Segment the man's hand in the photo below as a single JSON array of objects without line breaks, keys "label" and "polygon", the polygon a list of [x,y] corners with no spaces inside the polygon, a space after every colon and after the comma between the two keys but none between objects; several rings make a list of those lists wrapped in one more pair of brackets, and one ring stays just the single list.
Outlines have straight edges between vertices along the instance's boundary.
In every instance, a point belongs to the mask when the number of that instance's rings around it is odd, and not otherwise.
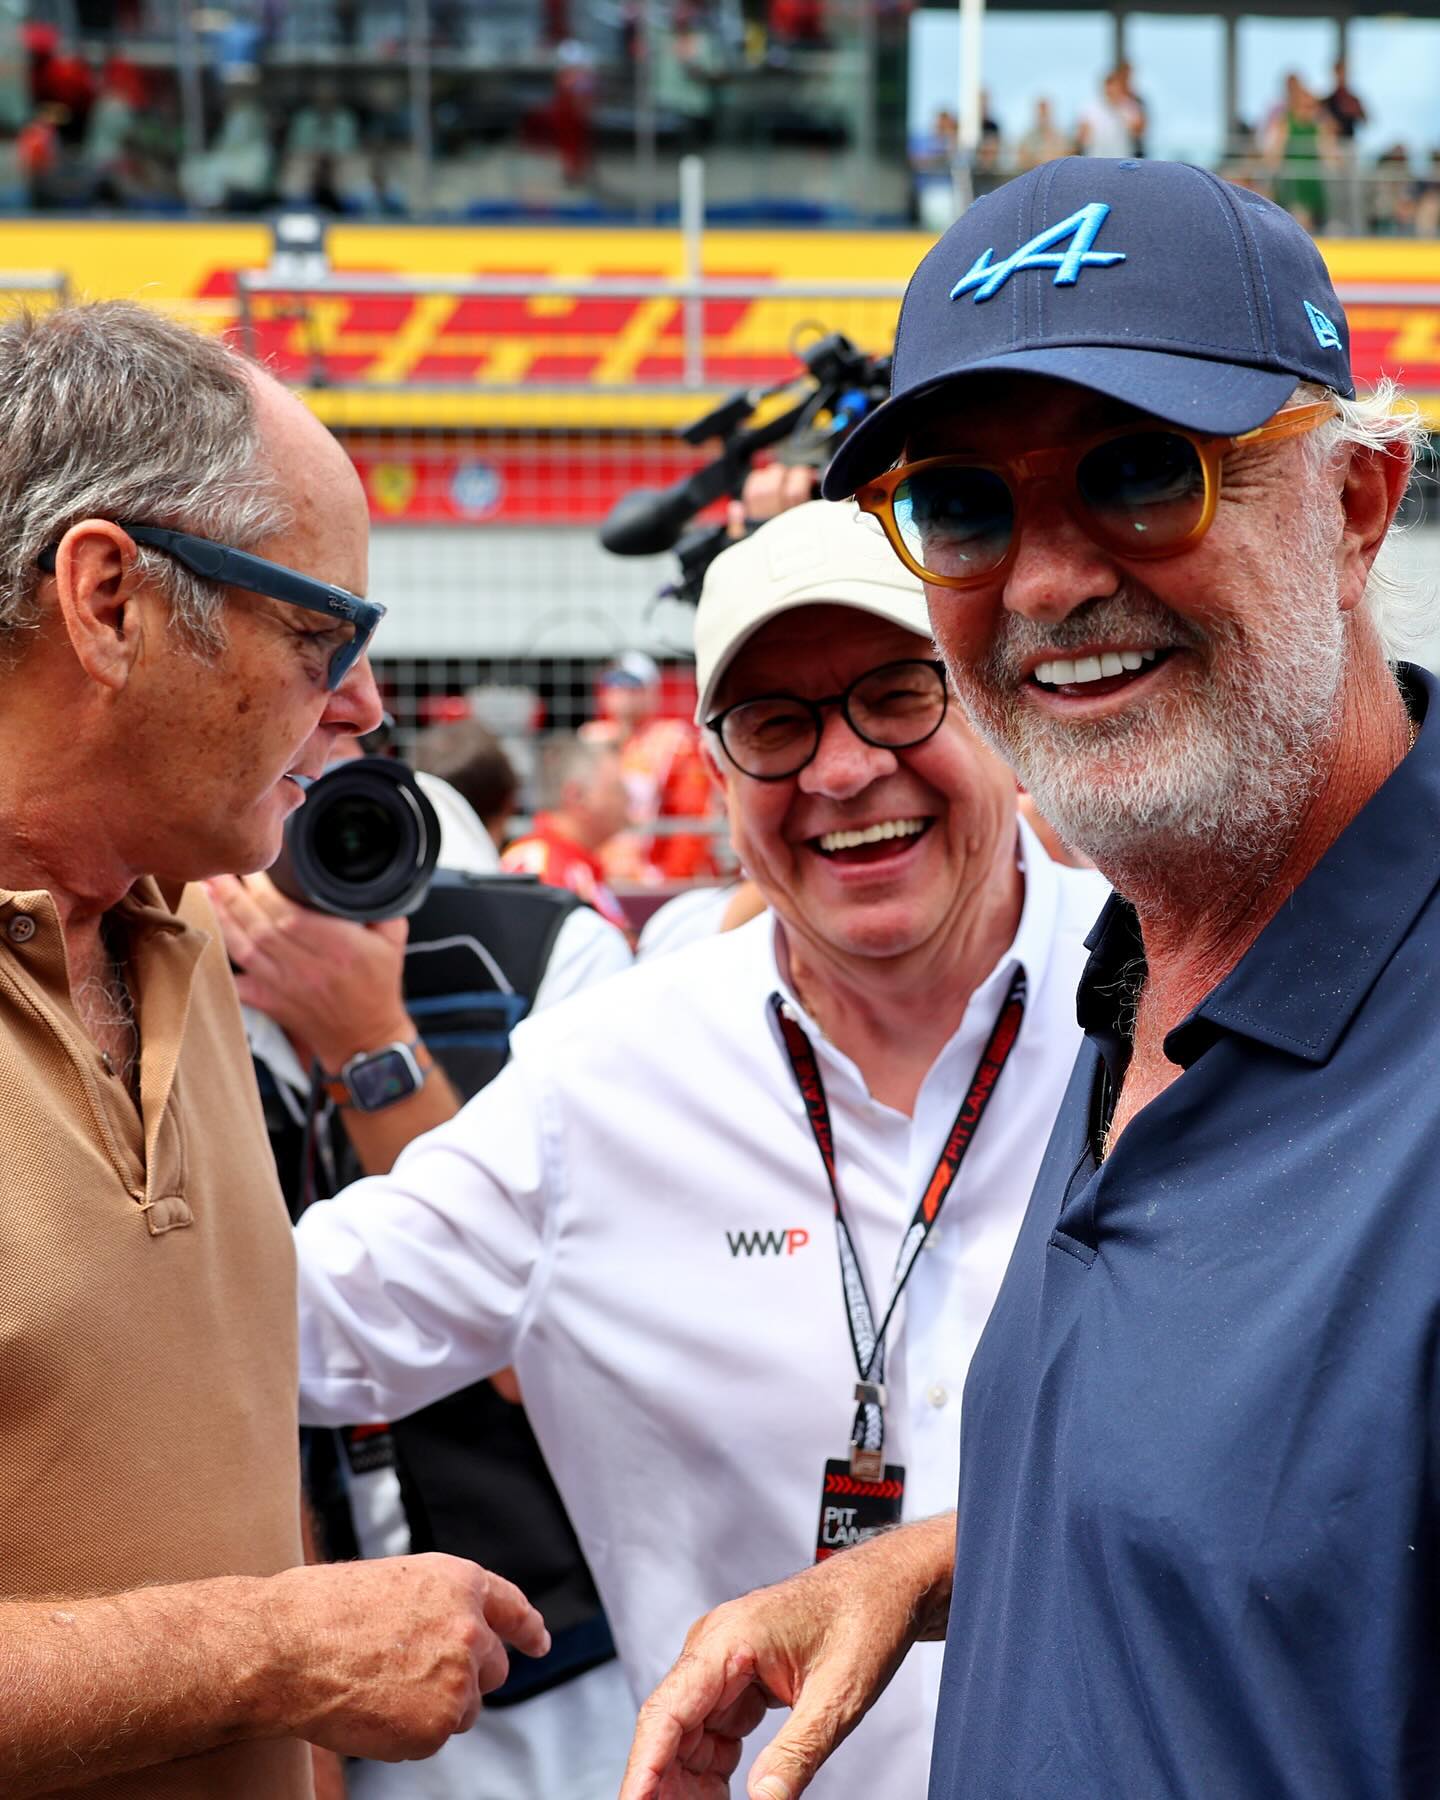
[{"label": "man's hand", "polygon": [[237,966],[236,988],[242,1000],[268,1015],[333,1073],[352,1056],[415,1036],[403,1002],[403,973],[408,924],[403,918],[360,925],[299,906],[280,893],[264,874],[216,877],[205,884],[231,960]]},{"label": "man's hand", "polygon": [[244,1741],[301,1738],[334,1752],[394,1761],[424,1758],[474,1721],[482,1695],[507,1675],[506,1643],[529,1655],[544,1655],[550,1644],[543,1622],[518,1589],[467,1560],[431,1554],[350,1564],[298,1567],[277,1575],[224,1577],[73,1601],[0,1602],[0,1793],[11,1800],[103,1786],[111,1778]]},{"label": "man's hand", "polygon": [[727,507],[727,536],[737,540],[747,535],[748,530],[777,516],[782,512],[817,498],[819,476],[817,470],[807,465],[788,465],[772,462],[751,470],[745,479],[740,500],[732,500]]},{"label": "man's hand", "polygon": [[914,1641],[943,1636],[953,1566],[954,1514],[885,1533],[783,1582],[722,1606],[692,1627],[678,1663],[643,1707],[619,1800],[725,1800],[744,1738],[773,1706],[790,1705],[793,1715],[753,1765],[746,1791],[752,1800],[797,1800],[822,1764],[878,1698]]},{"label": "man's hand", "polygon": [[267,1614],[290,1675],[281,1713],[286,1732],[342,1754],[393,1762],[427,1757],[476,1720],[482,1694],[502,1684],[508,1671],[507,1644],[531,1656],[545,1655],[550,1641],[540,1616],[515,1586],[464,1559],[438,1554],[293,1569],[275,1579]]}]

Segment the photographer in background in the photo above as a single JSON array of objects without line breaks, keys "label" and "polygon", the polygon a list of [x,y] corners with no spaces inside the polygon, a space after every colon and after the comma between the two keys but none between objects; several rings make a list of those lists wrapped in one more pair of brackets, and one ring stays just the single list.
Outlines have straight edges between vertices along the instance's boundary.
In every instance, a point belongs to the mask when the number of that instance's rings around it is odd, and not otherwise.
[{"label": "photographer in background", "polygon": [[433,726],[418,734],[409,760],[418,774],[441,778],[469,804],[484,826],[498,853],[505,845],[520,786],[519,778],[500,739],[476,719],[467,719]]},{"label": "photographer in background", "polygon": [[[524,1800],[543,1793],[567,1800],[612,1800],[634,1722],[634,1710],[589,1573],[521,1408],[513,1374],[505,1372],[389,1430],[308,1434],[308,1485],[330,1556],[340,1559],[439,1546],[501,1567],[553,1620],[551,1655],[540,1662],[516,1662],[507,1685],[489,1696],[475,1727],[420,1769],[397,1775],[381,1764],[352,1764],[347,1785],[354,1800]],[[384,1174],[410,1139],[455,1114],[463,1098],[430,1054],[406,1002],[406,953],[411,931],[424,932],[427,911],[362,924],[297,903],[264,875],[212,881],[211,896],[237,976],[273,1147],[292,1215],[361,1173]],[[524,881],[493,881],[463,893],[463,917],[514,986],[518,1003],[537,1010],[630,962],[621,933],[577,901],[568,906]],[[440,866],[485,873],[490,840],[465,799],[436,775],[416,777],[440,819]],[[421,1064],[420,1085],[372,1109],[358,1065],[390,1057],[399,1043]],[[455,985],[478,985],[477,964],[462,957]],[[485,1521],[483,1539],[449,1525],[456,1516]],[[308,827],[302,810],[290,833]],[[354,1093],[339,1078],[348,1068]]]}]

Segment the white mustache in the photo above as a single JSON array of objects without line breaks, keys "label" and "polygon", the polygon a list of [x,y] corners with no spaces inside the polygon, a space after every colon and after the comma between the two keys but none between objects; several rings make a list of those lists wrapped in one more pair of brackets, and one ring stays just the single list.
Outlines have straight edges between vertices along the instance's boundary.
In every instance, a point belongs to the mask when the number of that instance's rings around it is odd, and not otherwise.
[{"label": "white mustache", "polygon": [[1207,634],[1188,620],[1184,620],[1144,590],[1121,590],[1114,595],[1086,602],[1060,622],[1045,623],[1017,614],[1008,614],[987,660],[987,678],[1012,684],[1021,680],[1027,660],[1036,656],[1059,655],[1103,641],[1142,641],[1167,648],[1200,648],[1209,641]]}]

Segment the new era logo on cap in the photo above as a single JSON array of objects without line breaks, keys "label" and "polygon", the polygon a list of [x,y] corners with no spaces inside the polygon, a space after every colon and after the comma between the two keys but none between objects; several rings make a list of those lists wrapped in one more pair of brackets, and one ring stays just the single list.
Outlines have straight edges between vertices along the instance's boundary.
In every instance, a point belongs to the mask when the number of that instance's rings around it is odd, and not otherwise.
[{"label": "new era logo on cap", "polygon": [[1334,324],[1325,314],[1306,300],[1304,307],[1318,344],[1323,348],[1342,348],[1341,340]]},{"label": "new era logo on cap", "polygon": [[964,409],[964,377],[1029,376],[1069,382],[1168,422],[1219,436],[1252,430],[1282,408],[1302,381],[1353,397],[1345,317],[1315,242],[1283,208],[1195,167],[1153,160],[1064,157],[1027,173],[977,200],[925,257],[906,291],[896,338],[891,399],[864,418],[842,444],[822,484],[827,499],[843,498],[901,458],[918,411],[944,389],[944,408]]}]

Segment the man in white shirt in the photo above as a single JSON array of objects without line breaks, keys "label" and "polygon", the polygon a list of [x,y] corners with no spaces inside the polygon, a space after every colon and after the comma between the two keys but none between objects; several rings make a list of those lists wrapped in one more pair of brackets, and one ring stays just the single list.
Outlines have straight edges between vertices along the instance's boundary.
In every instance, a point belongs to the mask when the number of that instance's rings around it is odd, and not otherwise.
[{"label": "man in white shirt", "polygon": [[[960,1389],[1012,1245],[1079,1040],[1072,999],[1104,883],[1052,863],[1016,815],[1013,779],[948,707],[919,587],[854,508],[815,501],[776,518],[712,565],[696,621],[700,721],[725,788],[735,846],[771,910],[745,927],[632,970],[519,1027],[511,1065],[454,1120],[411,1146],[391,1172],[310,1209],[300,1226],[303,1418],[337,1425],[398,1416],[508,1363],[516,1366],[530,1418],[594,1572],[632,1688],[647,1693],[706,1607],[849,1542],[889,1517],[916,1518],[949,1506],[957,1479]],[[816,1796],[923,1796],[939,1673],[939,1651],[907,1660],[866,1725],[816,1779]],[[909,1275],[888,1329],[883,1325],[897,1261]]]}]

